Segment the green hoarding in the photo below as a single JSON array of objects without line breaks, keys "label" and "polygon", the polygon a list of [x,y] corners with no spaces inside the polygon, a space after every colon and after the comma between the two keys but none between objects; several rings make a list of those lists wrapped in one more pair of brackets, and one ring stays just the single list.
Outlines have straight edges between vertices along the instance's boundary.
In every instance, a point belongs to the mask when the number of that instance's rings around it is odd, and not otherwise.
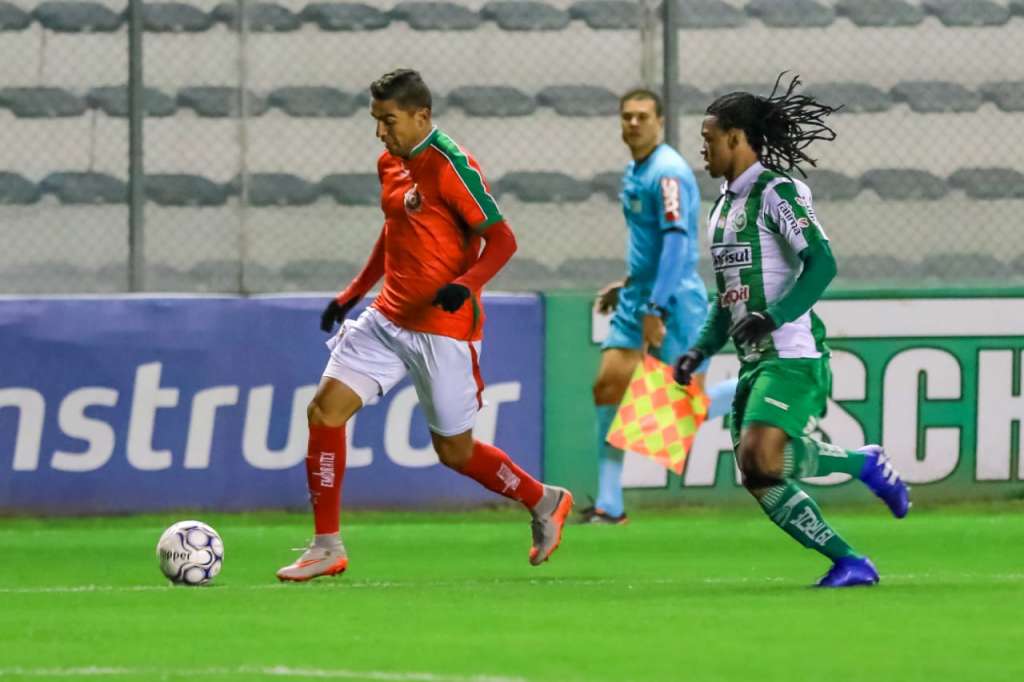
[{"label": "green hoarding", "polygon": [[[828,326],[834,378],[832,400],[820,436],[843,447],[855,448],[866,443],[881,443],[912,488],[915,502],[1024,497],[1024,460],[1020,446],[1020,426],[1024,419],[1024,362],[1024,291],[948,291],[922,292],[835,292],[815,308]],[[595,494],[597,469],[595,425],[591,388],[608,319],[592,314],[592,294],[558,293],[547,296],[545,474],[548,481],[569,486],[581,501]],[[738,482],[727,430],[720,418],[703,426],[680,477],[636,455],[628,454],[624,475],[628,505],[673,502],[698,504],[749,501]],[[826,500],[865,502],[873,500],[864,487],[837,475],[812,484],[816,495]],[[716,356],[708,373],[708,385],[737,373],[738,362],[730,349]]]}]

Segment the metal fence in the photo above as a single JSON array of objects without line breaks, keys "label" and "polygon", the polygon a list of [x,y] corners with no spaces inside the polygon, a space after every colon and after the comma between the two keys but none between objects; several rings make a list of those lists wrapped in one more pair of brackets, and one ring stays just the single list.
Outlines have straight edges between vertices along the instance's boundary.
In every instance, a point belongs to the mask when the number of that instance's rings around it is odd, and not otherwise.
[{"label": "metal fence", "polygon": [[[625,234],[616,198],[618,177],[629,156],[618,135],[617,94],[636,85],[661,87],[666,45],[680,82],[674,91],[680,152],[699,169],[699,124],[712,96],[739,87],[761,91],[784,69],[800,74],[809,91],[845,109],[833,118],[839,140],[812,148],[821,168],[809,181],[846,285],[932,286],[970,282],[1003,285],[1024,282],[1024,239],[1017,237],[1024,199],[1020,141],[1024,138],[1024,15],[1024,6],[988,2],[873,0],[680,0],[673,9],[678,31],[664,32],[659,0],[455,0],[451,2],[273,2],[193,0],[187,3],[14,1],[0,10],[0,293],[156,291],[253,292],[338,289],[363,262],[381,227],[374,163],[381,149],[366,109],[368,82],[396,66],[419,68],[435,94],[437,123],[479,158],[519,239],[519,252],[491,289],[590,288],[622,274]],[[138,124],[142,182],[132,184],[129,160],[133,118]],[[133,101],[127,86],[132,65],[145,87]],[[706,200],[717,192],[717,183],[700,174]],[[132,17],[137,17],[136,49],[131,49]]]}]

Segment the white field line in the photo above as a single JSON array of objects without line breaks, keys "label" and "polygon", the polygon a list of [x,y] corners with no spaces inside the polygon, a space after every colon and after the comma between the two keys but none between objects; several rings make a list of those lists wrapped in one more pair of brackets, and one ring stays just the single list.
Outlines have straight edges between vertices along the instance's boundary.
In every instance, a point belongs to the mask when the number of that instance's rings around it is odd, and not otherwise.
[{"label": "white field line", "polygon": [[12,667],[0,669],[0,677],[67,677],[72,678],[91,677],[142,676],[157,678],[176,677],[200,678],[210,676],[281,677],[294,677],[318,679],[343,679],[372,680],[384,682],[528,682],[525,678],[481,675],[450,675],[420,672],[361,671],[338,669],[297,668],[285,666],[259,667],[254,666],[187,668],[128,667],[89,666],[85,667],[43,668]]},{"label": "white field line", "polygon": [[[560,579],[520,581],[507,579],[434,581],[331,581],[298,585],[279,583],[195,588],[198,592],[226,590],[236,591],[265,590],[317,590],[454,588],[521,585],[560,587],[569,586],[579,587],[620,585],[625,588],[647,585],[682,585],[696,583],[711,585],[782,583],[793,580],[793,576],[759,576],[755,577],[709,577],[701,579],[671,578],[627,579]],[[164,592],[176,589],[188,590],[167,584],[129,586],[111,585],[44,586],[32,587],[0,587],[0,594],[46,594]],[[947,582],[951,580],[991,580],[1001,582],[1024,582],[1024,573],[989,574],[979,573],[935,574],[898,574],[882,573],[882,582]]]}]

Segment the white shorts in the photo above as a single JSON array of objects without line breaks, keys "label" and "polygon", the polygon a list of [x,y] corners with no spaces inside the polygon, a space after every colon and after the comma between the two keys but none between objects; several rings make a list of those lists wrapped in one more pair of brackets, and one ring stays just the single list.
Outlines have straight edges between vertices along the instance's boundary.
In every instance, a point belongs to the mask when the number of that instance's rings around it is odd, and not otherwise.
[{"label": "white shorts", "polygon": [[461,341],[450,337],[408,330],[393,323],[373,307],[367,309],[355,320],[346,320],[338,334],[327,342],[332,354],[322,375],[341,381],[358,394],[364,405],[374,404],[409,373],[431,431],[443,436],[457,435],[471,429],[482,403],[483,383],[479,368],[480,342]]}]

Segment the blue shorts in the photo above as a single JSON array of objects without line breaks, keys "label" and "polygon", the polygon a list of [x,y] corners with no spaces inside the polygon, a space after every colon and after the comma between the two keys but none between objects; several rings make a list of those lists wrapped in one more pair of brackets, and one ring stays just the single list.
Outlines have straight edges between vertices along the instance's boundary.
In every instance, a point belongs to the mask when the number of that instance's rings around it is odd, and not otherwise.
[{"label": "blue shorts", "polygon": [[[708,301],[703,290],[683,288],[671,297],[667,307],[669,312],[666,322],[666,335],[661,349],[652,349],[651,354],[668,364],[672,364],[696,342],[708,312]],[[643,307],[650,298],[651,289],[627,285],[620,290],[619,301],[611,320],[609,333],[601,349],[615,348],[641,349],[643,345],[642,320],[644,316]],[[706,362],[699,371],[706,370]]]}]

